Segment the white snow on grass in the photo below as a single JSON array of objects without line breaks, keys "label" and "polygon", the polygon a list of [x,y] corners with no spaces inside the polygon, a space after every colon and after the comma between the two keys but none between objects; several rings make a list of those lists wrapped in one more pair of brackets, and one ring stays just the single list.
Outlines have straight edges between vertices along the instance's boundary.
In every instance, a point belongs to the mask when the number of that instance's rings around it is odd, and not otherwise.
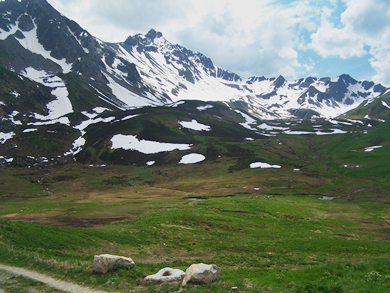
[{"label": "white snow on grass", "polygon": [[69,94],[65,84],[63,80],[57,76],[50,75],[50,74],[42,70],[37,70],[31,67],[27,67],[21,74],[26,77],[47,87],[53,88],[51,93],[58,98],[48,103],[46,106],[50,113],[46,116],[38,114],[35,114],[35,118],[42,120],[53,120],[73,112],[73,108],[71,103],[69,99]]},{"label": "white snow on grass", "polygon": [[367,147],[363,150],[366,152],[372,152],[377,149],[384,147],[379,145],[377,146],[373,146]]},{"label": "white snow on grass", "polygon": [[125,121],[139,116],[139,114],[135,114],[133,115],[129,115],[122,118],[121,121]]},{"label": "white snow on grass", "polygon": [[10,95],[12,95],[16,98],[20,97],[20,94],[16,91],[14,90],[10,92]]},{"label": "white snow on grass", "polygon": [[96,107],[91,111],[94,113],[90,113],[86,111],[82,111],[81,113],[89,118],[92,118],[90,119],[97,117],[97,116],[105,111],[110,111],[112,110],[102,107]]},{"label": "white snow on grass", "polygon": [[331,129],[331,132],[317,131],[313,132],[305,131],[294,131],[290,130],[282,132],[285,134],[292,135],[320,135],[318,136],[325,135],[343,134],[347,133],[347,131],[344,131],[340,129]]},{"label": "white snow on grass", "polygon": [[46,116],[44,116],[36,114],[35,117],[42,120],[50,120],[55,119],[73,112],[73,108],[71,103],[68,97],[69,94],[66,87],[58,87],[51,92],[53,95],[57,97],[57,99],[48,103],[46,106],[50,113]]},{"label": "white snow on grass", "polygon": [[119,100],[121,101],[129,107],[138,107],[149,106],[153,103],[150,101],[148,101],[144,98],[132,92],[119,84],[107,74],[104,74],[108,81],[108,85],[112,91],[113,95]]},{"label": "white snow on grass", "polygon": [[248,115],[244,113],[239,110],[235,110],[235,112],[241,115],[246,121],[243,123],[241,123],[239,124],[246,128],[250,130],[256,130],[250,125],[256,123],[256,120],[251,117]]},{"label": "white snow on grass", "polygon": [[28,133],[37,131],[39,129],[33,128],[29,128],[31,129],[27,129],[23,130],[23,133]]},{"label": "white snow on grass", "polygon": [[33,122],[27,124],[29,125],[39,126],[44,125],[52,125],[58,123],[70,126],[70,122],[68,117],[62,117],[57,119],[51,120],[37,122]]},{"label": "white snow on grass", "polygon": [[173,103],[170,105],[168,106],[175,108],[179,106],[180,105],[184,104],[186,102],[184,101],[180,101]]},{"label": "white snow on grass", "polygon": [[[357,124],[364,125],[364,122],[359,120],[347,119],[346,120],[352,123]],[[370,119],[367,114],[364,118],[366,119]]]},{"label": "white snow on grass", "polygon": [[86,120],[82,122],[78,125],[73,128],[80,130],[82,133],[83,136],[85,133],[84,131],[89,125],[99,123],[101,122],[108,123],[116,119],[116,118],[112,116],[112,117],[103,118],[101,117],[93,119]]},{"label": "white snow on grass", "polygon": [[197,110],[200,111],[204,111],[210,109],[211,109],[215,106],[211,105],[207,104],[209,105],[199,106],[198,105]]},{"label": "white snow on grass", "polygon": [[9,36],[13,35],[17,32],[19,28],[18,27],[18,23],[17,21],[16,25],[8,26],[8,31],[2,30],[0,28],[0,40],[6,40]]},{"label": "white snow on grass", "polygon": [[285,134],[292,135],[306,135],[315,134],[315,132],[302,131],[298,131],[288,130],[289,131],[284,131]]},{"label": "white snow on grass", "polygon": [[4,144],[7,140],[12,139],[14,137],[15,133],[13,132],[6,133],[0,132],[0,144]]},{"label": "white snow on grass", "polygon": [[106,111],[111,111],[110,109],[103,107],[96,107],[92,109],[94,112],[100,114]]},{"label": "white snow on grass", "polygon": [[346,131],[344,131],[340,129],[331,129],[332,132],[328,132],[318,131],[315,132],[316,135],[329,135],[340,134],[344,134],[348,132]]},{"label": "white snow on grass", "polygon": [[383,106],[389,109],[390,109],[390,107],[386,102],[382,100],[381,102]]},{"label": "white snow on grass", "polygon": [[265,169],[272,168],[276,169],[280,169],[282,167],[279,165],[272,165],[267,163],[261,162],[253,162],[255,163],[251,163],[250,166],[251,169],[258,168]]},{"label": "white snow on grass", "polygon": [[147,164],[145,165],[149,166],[153,166],[155,163],[155,161],[149,161],[145,163]]},{"label": "white snow on grass", "polygon": [[112,144],[112,149],[117,149],[132,150],[140,152],[146,154],[152,154],[176,150],[188,150],[191,148],[191,144],[184,144],[168,143],[152,141],[144,140],[139,140],[136,136],[130,135],[126,135],[118,134],[113,136],[111,140]]},{"label": "white snow on grass", "polygon": [[8,163],[12,163],[14,159],[12,157],[10,158],[2,156],[0,156],[0,160],[3,160]]},{"label": "white snow on grass", "polygon": [[323,196],[318,199],[325,201],[330,201],[335,199],[335,197],[327,196]]},{"label": "white snow on grass", "polygon": [[246,141],[254,141],[254,139],[249,137],[245,138]]},{"label": "white snow on grass", "polygon": [[67,63],[65,58],[64,58],[60,60],[55,58],[51,56],[51,51],[46,50],[40,42],[39,42],[37,34],[37,27],[35,23],[34,24],[34,28],[31,30],[27,32],[23,32],[24,38],[22,39],[16,38],[17,41],[26,49],[33,53],[40,55],[46,59],[48,59],[59,65],[64,73],[68,73],[71,71],[72,65],[72,64]]},{"label": "white snow on grass", "polygon": [[349,122],[342,121],[331,119],[328,120],[328,121],[333,124],[336,125],[341,125],[339,124],[343,125],[352,126],[353,124]]},{"label": "white snow on grass", "polygon": [[210,131],[211,129],[211,127],[207,125],[202,124],[193,119],[194,120],[187,122],[189,121],[180,121],[178,122],[182,127],[193,130],[198,131]]},{"label": "white snow on grass", "polygon": [[267,123],[263,123],[257,127],[260,128],[258,129],[271,131],[276,130],[287,130],[290,128],[286,127],[283,127],[271,125],[265,124]]},{"label": "white snow on grass", "polygon": [[184,155],[181,159],[179,163],[180,164],[193,164],[201,162],[205,160],[207,158],[204,155],[195,153],[191,153],[193,154]]},{"label": "white snow on grass", "polygon": [[81,134],[81,136],[74,141],[72,147],[72,149],[64,154],[65,156],[70,155],[75,155],[81,151],[86,142],[85,138],[83,137],[86,133],[85,130],[89,125],[94,124],[101,122],[103,122],[107,123],[112,121],[115,120],[115,117],[111,117],[103,118],[100,117],[95,119],[90,119],[82,122],[78,125],[73,128],[80,130]]},{"label": "white snow on grass", "polygon": [[74,155],[80,152],[81,151],[83,146],[85,145],[86,141],[82,136],[81,136],[73,142],[72,149],[64,154],[65,156],[70,155]]},{"label": "white snow on grass", "polygon": [[12,112],[8,117],[9,120],[15,125],[23,125],[23,124],[20,120],[16,120],[15,118],[19,113],[19,112],[15,110],[15,111]]}]

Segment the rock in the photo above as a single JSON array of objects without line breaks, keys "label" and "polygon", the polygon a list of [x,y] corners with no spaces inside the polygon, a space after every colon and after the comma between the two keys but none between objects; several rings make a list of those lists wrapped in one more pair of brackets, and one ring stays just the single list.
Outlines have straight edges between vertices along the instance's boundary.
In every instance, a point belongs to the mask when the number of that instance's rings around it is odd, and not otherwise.
[{"label": "rock", "polygon": [[201,263],[199,264],[193,264],[189,267],[187,268],[185,277],[184,278],[181,286],[185,286],[189,283],[196,284],[207,284],[211,283],[215,281],[219,278],[219,273],[220,269],[215,265],[214,264],[210,265]]},{"label": "rock", "polygon": [[101,255],[95,255],[94,257],[93,268],[93,272],[103,274],[116,269],[119,267],[128,267],[133,266],[135,265],[134,261],[130,258],[121,256],[107,254],[103,254]]},{"label": "rock", "polygon": [[164,269],[159,270],[156,274],[145,277],[145,281],[154,282],[172,282],[181,281],[185,275],[185,272],[179,269],[166,268],[162,268]]}]

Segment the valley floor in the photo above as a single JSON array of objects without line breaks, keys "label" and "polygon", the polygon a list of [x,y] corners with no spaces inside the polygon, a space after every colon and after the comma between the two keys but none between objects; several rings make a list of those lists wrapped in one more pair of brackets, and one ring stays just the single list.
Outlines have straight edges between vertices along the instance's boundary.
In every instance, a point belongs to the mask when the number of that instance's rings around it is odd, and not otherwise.
[{"label": "valley floor", "polygon": [[[378,198],[361,197],[351,198],[340,193],[333,199],[321,196],[329,194],[325,191],[316,195],[294,191],[294,180],[305,180],[313,186],[321,185],[326,179],[300,175],[292,177],[293,171],[279,170],[245,170],[229,173],[222,165],[207,165],[200,166],[186,166],[181,169],[171,168],[105,167],[65,166],[45,170],[35,169],[2,169],[3,187],[0,209],[0,262],[33,270],[88,287],[108,291],[127,292],[131,289],[142,292],[173,292],[179,290],[180,285],[149,285],[142,278],[166,266],[185,269],[194,262],[215,263],[222,268],[220,281],[209,286],[188,288],[187,292],[226,292],[236,285],[243,292],[387,292],[390,285],[390,208],[385,196]],[[136,262],[135,268],[118,270],[106,275],[96,275],[91,272],[93,255],[107,253],[129,256]],[[290,177],[290,188],[283,190],[284,178]],[[278,180],[278,189],[273,189],[268,180]],[[16,189],[9,189],[10,180]],[[38,178],[42,184],[34,185]],[[210,168],[214,176],[207,173]],[[162,178],[173,178],[170,182]]]}]

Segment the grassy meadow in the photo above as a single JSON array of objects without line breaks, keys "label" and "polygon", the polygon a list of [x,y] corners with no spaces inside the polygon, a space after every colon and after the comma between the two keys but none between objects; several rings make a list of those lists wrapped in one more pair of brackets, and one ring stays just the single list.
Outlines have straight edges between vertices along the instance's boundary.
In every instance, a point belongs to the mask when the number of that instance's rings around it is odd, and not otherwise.
[{"label": "grassy meadow", "polygon": [[[249,142],[220,142],[216,147],[222,149],[237,149],[237,156],[221,156],[213,161],[187,166],[172,164],[150,167],[113,165],[105,166],[91,166],[74,163],[62,166],[41,168],[2,168],[0,188],[0,262],[32,269],[84,285],[109,291],[174,292],[179,290],[180,285],[151,285],[144,282],[143,277],[167,266],[185,269],[194,262],[216,263],[221,269],[221,279],[212,285],[186,288],[186,292],[229,292],[232,286],[237,286],[240,292],[388,292],[390,287],[390,214],[389,197],[390,185],[389,126],[385,124],[376,127],[366,135],[358,133],[329,136],[293,136],[285,135]],[[118,270],[106,275],[96,275],[91,272],[92,256],[101,253],[119,254],[132,257],[136,263],[135,268]],[[249,163],[260,161],[283,165],[281,169],[249,169]],[[369,154],[363,148],[379,144],[384,146]],[[334,200],[321,200],[321,196],[332,196]]]}]

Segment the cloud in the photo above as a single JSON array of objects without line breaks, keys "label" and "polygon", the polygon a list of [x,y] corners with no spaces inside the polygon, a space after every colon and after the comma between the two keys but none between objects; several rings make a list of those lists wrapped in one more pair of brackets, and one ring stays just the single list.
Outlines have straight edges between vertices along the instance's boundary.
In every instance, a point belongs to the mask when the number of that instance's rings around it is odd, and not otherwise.
[{"label": "cloud", "polygon": [[[161,31],[169,41],[203,53],[213,60],[215,64],[245,76],[254,75],[275,76],[281,74],[289,78],[295,78],[315,74],[317,64],[330,57],[348,60],[361,58],[367,61],[376,72],[373,78],[377,81],[390,84],[390,48],[389,35],[390,23],[389,0],[348,0],[211,0],[117,0],[113,1],[91,0],[47,0],[56,8],[67,16],[75,20],[94,35],[105,41],[118,42],[125,40],[130,34],[145,33],[151,28]],[[329,72],[339,72],[341,68],[330,68]]]},{"label": "cloud", "polygon": [[311,39],[312,41],[311,46],[317,53],[323,57],[337,56],[343,59],[354,57],[359,57],[363,56],[366,52],[364,47],[364,43],[361,37],[357,35],[349,29],[344,28],[342,29],[336,28],[332,23],[325,21],[321,26],[316,32],[311,35]]},{"label": "cloud", "polygon": [[152,27],[163,32],[168,40],[181,44],[191,49],[199,51],[212,58],[216,64],[245,75],[271,75],[282,74],[288,77],[296,77],[306,66],[299,62],[299,49],[301,40],[295,31],[313,28],[313,19],[307,15],[314,15],[314,10],[309,3],[313,0],[293,1],[283,4],[274,0],[248,0],[241,2],[234,0],[155,0],[151,1],[131,0],[102,1],[98,0],[48,0],[51,4],[67,16],[76,20],[82,26],[103,40],[115,42],[122,41],[130,34],[148,31]]},{"label": "cloud", "polygon": [[330,15],[324,16],[319,27],[311,36],[311,42],[310,47],[318,53],[322,57],[326,57],[335,56],[346,59],[347,58],[360,57],[368,53],[370,65],[377,72],[373,77],[374,81],[390,84],[390,2],[387,0],[376,0],[374,4],[371,0],[343,0],[346,8],[340,17],[340,26],[338,27],[330,21]]}]

